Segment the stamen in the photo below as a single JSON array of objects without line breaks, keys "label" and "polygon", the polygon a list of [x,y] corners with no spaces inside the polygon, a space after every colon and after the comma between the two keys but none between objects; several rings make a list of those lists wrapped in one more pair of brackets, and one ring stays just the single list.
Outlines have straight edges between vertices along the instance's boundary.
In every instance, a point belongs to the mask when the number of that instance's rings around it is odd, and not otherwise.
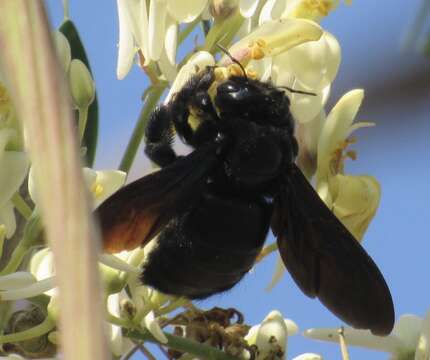
[{"label": "stamen", "polygon": [[94,194],[95,198],[97,198],[101,196],[103,194],[104,188],[101,184],[96,182],[93,186],[92,191]]},{"label": "stamen", "polygon": [[241,68],[243,76],[247,77],[246,76],[246,72],[242,64],[235,58],[230,54],[228,50],[218,43],[217,42],[217,47],[222,51],[229,57],[232,62],[236,64]]}]

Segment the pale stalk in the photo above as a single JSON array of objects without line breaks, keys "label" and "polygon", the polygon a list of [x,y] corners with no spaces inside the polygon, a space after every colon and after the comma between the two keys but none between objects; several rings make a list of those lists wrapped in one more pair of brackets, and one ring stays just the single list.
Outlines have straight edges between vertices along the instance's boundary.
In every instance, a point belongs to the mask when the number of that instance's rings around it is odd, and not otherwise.
[{"label": "pale stalk", "polygon": [[35,178],[38,188],[39,202],[49,244],[53,251],[58,284],[60,289],[60,319],[62,352],[64,359],[78,359],[85,360],[110,358],[102,324],[103,319],[101,289],[97,265],[97,250],[99,246],[99,240],[90,217],[90,206],[82,175],[75,124],[66,87],[62,82],[63,76],[53,48],[51,32],[42,0],[0,1],[0,50],[3,69],[7,77],[18,114],[28,134],[28,151],[34,167]]}]

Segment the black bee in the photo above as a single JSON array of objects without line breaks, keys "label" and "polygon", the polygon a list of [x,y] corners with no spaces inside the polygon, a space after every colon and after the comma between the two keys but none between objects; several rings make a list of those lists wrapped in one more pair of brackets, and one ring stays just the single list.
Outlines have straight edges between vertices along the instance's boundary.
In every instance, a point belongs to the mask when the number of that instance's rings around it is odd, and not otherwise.
[{"label": "black bee", "polygon": [[[249,78],[245,75],[218,76],[220,68],[208,67],[192,77],[168,104],[160,106],[153,112],[146,129],[146,155],[162,169],[124,187],[104,202],[98,210],[106,252],[116,252],[143,246],[158,234],[157,244],[143,267],[141,281],[163,292],[193,299],[201,299],[228,290],[238,283],[251,268],[262,248],[270,228],[276,236],[280,253],[286,267],[301,290],[309,297],[318,297],[325,306],[341,319],[356,328],[369,329],[375,334],[386,335],[393,329],[394,309],[389,289],[379,269],[358,242],[326,206],[295,164],[298,148],[294,134],[294,121],[289,110],[290,102],[283,90],[268,83]],[[175,131],[193,150],[188,156],[178,156],[172,148]]]}]

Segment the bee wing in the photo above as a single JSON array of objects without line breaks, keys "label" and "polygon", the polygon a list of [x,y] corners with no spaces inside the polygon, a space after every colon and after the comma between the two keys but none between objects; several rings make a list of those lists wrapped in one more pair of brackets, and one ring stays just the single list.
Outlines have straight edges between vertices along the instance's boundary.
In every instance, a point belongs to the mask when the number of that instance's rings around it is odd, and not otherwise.
[{"label": "bee wing", "polygon": [[299,288],[309,297],[318,297],[323,304],[338,317],[355,328],[369,329],[376,335],[386,335],[392,330],[394,323],[394,307],[389,289],[379,269],[359,243],[323,202],[296,165],[288,177],[280,194],[275,200],[272,222],[272,229],[277,239],[279,250],[284,263]]},{"label": "bee wing", "polygon": [[133,182],[123,187],[109,198],[97,209],[96,214],[100,221],[104,250],[111,253],[133,249],[146,243],[154,237],[170,219],[186,210],[200,195],[203,190],[209,172],[217,162],[216,151],[216,144],[212,144],[206,147],[196,150],[187,156],[180,158],[170,165]]}]

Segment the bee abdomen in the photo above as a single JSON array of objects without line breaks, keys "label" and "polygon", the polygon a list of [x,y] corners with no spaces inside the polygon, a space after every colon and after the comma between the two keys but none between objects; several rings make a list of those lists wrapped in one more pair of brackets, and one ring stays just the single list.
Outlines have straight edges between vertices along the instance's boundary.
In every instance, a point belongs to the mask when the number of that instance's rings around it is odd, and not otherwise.
[{"label": "bee abdomen", "polygon": [[151,253],[143,269],[142,282],[168,294],[183,296],[193,299],[206,297],[229,289],[239,282],[250,269],[263,245],[268,231],[272,210],[270,205],[262,199],[250,199],[222,197],[207,192],[202,198],[200,203],[180,218],[174,218],[158,237],[158,245]]}]

